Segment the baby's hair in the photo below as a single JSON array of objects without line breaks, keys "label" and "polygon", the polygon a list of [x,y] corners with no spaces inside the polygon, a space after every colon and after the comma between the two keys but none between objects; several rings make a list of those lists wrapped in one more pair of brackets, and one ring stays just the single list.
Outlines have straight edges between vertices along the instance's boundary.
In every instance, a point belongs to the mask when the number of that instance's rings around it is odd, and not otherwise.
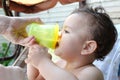
[{"label": "baby's hair", "polygon": [[114,25],[109,16],[105,11],[104,8],[100,7],[93,8],[91,7],[83,7],[85,8],[81,8],[77,9],[71,13],[73,14],[77,13],[78,14],[83,14],[83,15],[88,17],[89,18],[84,17],[84,18],[89,20],[88,21],[86,24],[88,24],[90,32],[93,37],[91,39],[96,41],[97,45],[97,49],[94,51],[95,55],[95,58],[98,60],[103,60],[105,57],[111,50],[112,49],[117,38],[117,31]]}]

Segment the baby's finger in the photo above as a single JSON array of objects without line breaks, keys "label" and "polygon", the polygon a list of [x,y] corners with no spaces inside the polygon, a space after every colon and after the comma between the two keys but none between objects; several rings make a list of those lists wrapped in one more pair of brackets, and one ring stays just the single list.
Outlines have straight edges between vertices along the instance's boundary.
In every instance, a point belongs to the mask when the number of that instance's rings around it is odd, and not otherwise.
[{"label": "baby's finger", "polygon": [[31,60],[27,58],[24,60],[27,65],[30,61]]}]

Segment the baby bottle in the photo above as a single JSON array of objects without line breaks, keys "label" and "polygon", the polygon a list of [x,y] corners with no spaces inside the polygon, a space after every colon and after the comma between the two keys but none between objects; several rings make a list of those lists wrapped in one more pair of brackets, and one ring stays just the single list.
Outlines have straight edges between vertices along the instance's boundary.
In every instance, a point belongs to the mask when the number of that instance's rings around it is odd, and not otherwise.
[{"label": "baby bottle", "polygon": [[48,48],[55,49],[58,41],[59,41],[59,25],[57,24],[41,24],[33,23],[29,25],[28,35],[31,36],[31,35],[35,37],[36,40],[39,44]]}]

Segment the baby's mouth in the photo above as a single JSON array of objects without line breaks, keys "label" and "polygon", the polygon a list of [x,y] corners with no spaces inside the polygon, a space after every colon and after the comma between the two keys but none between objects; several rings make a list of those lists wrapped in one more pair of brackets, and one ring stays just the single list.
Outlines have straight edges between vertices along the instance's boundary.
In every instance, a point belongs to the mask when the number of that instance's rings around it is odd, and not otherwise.
[{"label": "baby's mouth", "polygon": [[59,42],[57,42],[55,48],[58,48],[59,46]]},{"label": "baby's mouth", "polygon": [[60,40],[62,36],[60,31],[59,34],[58,41],[56,43],[55,48],[58,48],[59,46]]}]

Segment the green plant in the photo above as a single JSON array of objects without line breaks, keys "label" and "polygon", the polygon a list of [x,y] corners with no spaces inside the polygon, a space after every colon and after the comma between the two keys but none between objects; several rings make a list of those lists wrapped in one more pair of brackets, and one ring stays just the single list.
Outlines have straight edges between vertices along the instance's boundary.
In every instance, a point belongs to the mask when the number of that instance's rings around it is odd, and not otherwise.
[{"label": "green plant", "polygon": [[[0,53],[0,58],[4,58],[12,55],[12,51],[10,47],[8,50],[8,43],[3,43],[1,44]],[[8,60],[4,60],[0,61],[0,65],[1,64],[5,66],[11,65],[14,61],[14,59],[10,59]]]}]

